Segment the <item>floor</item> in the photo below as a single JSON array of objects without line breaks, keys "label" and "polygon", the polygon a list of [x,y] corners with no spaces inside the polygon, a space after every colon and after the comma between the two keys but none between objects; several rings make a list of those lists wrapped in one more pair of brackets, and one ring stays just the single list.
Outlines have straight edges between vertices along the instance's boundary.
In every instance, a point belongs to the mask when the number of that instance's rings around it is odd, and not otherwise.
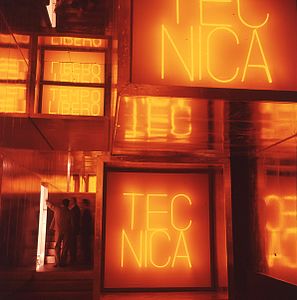
[{"label": "floor", "polygon": [[102,296],[100,300],[148,300],[146,299],[155,300],[227,300],[228,298],[227,292],[212,293],[200,292],[170,292],[158,293],[148,292],[146,293],[120,293],[106,294]]},{"label": "floor", "polygon": [[15,300],[228,300],[228,291],[212,292],[125,292],[111,292],[102,294],[99,299],[93,299],[92,295],[93,277],[93,271],[86,266],[70,266],[63,268],[54,268],[49,264],[40,272],[19,269],[7,271],[0,271],[0,299]]}]

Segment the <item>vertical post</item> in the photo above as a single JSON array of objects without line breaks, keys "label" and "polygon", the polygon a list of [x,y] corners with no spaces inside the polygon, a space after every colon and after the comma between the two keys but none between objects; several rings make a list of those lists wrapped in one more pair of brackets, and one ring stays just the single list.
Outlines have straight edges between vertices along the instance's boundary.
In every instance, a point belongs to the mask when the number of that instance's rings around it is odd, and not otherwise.
[{"label": "vertical post", "polygon": [[70,192],[70,187],[71,171],[71,153],[72,152],[68,151],[67,164],[67,192]]},{"label": "vertical post", "polygon": [[95,206],[95,220],[94,225],[95,223],[94,246],[94,254],[93,256],[94,260],[93,295],[93,300],[97,300],[100,299],[101,289],[101,270],[102,252],[103,254],[102,245],[102,224],[103,190],[103,185],[104,165],[103,158],[99,157],[98,159],[96,176],[97,175],[96,201]]},{"label": "vertical post", "polygon": [[36,77],[37,57],[38,37],[35,33],[30,36],[30,41],[29,62],[28,74],[27,95],[27,111],[29,114],[30,117],[34,114],[35,102],[35,89]]},{"label": "vertical post", "polygon": [[231,211],[230,215],[232,219],[232,247],[231,252],[233,253],[232,280],[232,284],[231,299],[240,300],[251,300],[252,285],[251,281],[256,271],[254,252],[255,242],[255,224],[253,224],[253,216],[256,212],[256,178],[257,170],[256,159],[254,155],[255,135],[254,123],[252,121],[252,109],[251,104],[243,102],[232,102],[230,105],[230,114],[229,119],[232,120],[230,126],[230,160],[231,182],[231,203],[230,207]]},{"label": "vertical post", "polygon": [[46,202],[48,198],[48,189],[45,183],[41,184],[40,197],[40,206],[39,217],[38,238],[37,252],[36,267],[36,271],[40,271],[43,267],[44,266],[45,254],[46,232],[47,218],[47,207]]}]

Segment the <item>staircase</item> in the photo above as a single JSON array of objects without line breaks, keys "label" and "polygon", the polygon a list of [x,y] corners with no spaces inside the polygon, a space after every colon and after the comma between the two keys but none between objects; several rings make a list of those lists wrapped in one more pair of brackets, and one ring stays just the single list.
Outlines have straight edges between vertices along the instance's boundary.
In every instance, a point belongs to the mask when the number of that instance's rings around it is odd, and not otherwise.
[{"label": "staircase", "polygon": [[48,230],[47,233],[46,241],[45,252],[45,264],[55,264],[55,246],[54,235],[53,231]]}]

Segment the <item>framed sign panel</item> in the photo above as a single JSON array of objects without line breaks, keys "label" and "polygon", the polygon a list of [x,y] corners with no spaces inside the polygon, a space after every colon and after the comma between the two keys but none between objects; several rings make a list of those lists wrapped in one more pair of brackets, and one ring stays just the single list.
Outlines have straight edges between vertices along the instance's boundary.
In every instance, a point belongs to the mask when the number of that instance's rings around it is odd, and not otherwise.
[{"label": "framed sign panel", "polygon": [[223,117],[223,107],[222,103],[219,99],[211,100],[190,98],[172,97],[131,96],[130,96],[119,96],[119,108],[116,122],[114,147],[113,151],[121,153],[131,151],[149,151],[158,150],[189,152],[193,153],[199,150],[221,150],[223,131],[223,126],[221,121]]},{"label": "framed sign panel", "polygon": [[105,223],[104,268],[103,285],[105,289],[170,288],[192,288],[213,289],[213,263],[211,252],[213,248],[211,225],[212,219],[210,199],[210,175],[205,171],[160,171],[107,169],[105,175],[105,196],[104,203]]},{"label": "framed sign panel", "polygon": [[5,113],[25,113],[26,109],[28,68],[29,64],[29,48],[30,38],[28,35],[8,34],[1,33],[0,36],[0,112]]},{"label": "framed sign panel", "polygon": [[132,83],[201,87],[253,89],[268,90],[283,90],[296,91],[297,87],[296,64],[296,16],[296,1],[292,0],[277,1],[273,0],[198,0],[155,0],[149,1],[133,0],[132,15]]},{"label": "framed sign panel", "polygon": [[106,62],[107,40],[99,38],[91,38],[56,36],[44,36],[39,38],[39,54],[38,75],[38,108],[39,112],[46,114],[69,115],[92,116],[104,116],[104,102],[106,90]]}]

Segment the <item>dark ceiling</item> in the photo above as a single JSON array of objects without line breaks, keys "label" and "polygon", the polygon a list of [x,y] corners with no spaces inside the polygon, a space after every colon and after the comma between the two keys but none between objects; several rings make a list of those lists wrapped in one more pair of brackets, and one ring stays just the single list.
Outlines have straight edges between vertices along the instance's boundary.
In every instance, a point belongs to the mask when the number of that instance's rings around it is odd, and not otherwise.
[{"label": "dark ceiling", "polygon": [[56,7],[57,25],[56,29],[51,28],[51,25],[46,6],[49,4],[50,0],[0,0],[0,14],[5,17],[5,21],[9,26],[10,30],[24,32],[41,32],[43,31],[50,32],[54,31],[72,33],[99,34],[105,34],[108,26],[111,15],[113,1],[103,0],[60,0],[60,5]]}]

